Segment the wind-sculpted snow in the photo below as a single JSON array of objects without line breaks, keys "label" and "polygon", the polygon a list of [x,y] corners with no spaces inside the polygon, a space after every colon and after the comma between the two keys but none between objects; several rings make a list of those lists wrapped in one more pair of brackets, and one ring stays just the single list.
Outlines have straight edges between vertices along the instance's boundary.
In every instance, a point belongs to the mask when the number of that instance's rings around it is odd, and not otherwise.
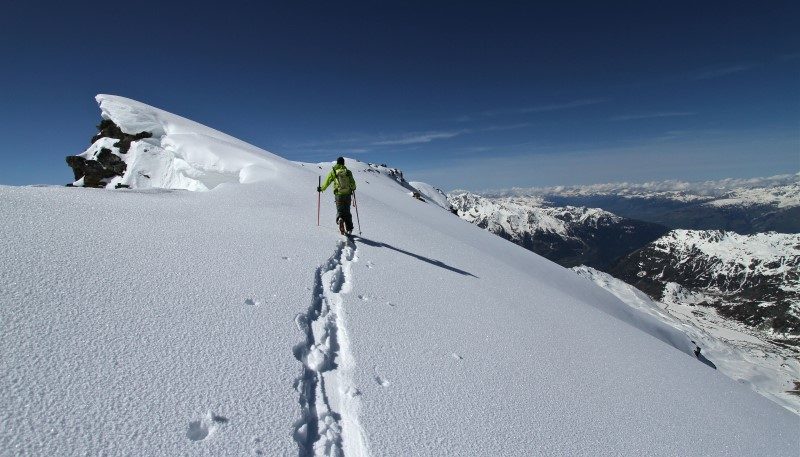
[{"label": "wind-sculpted snow", "polygon": [[[292,455],[311,453],[355,455],[728,455],[792,455],[796,450],[798,417],[685,354],[596,308],[618,306],[618,298],[577,275],[429,204],[410,198],[403,183],[358,161],[346,161],[358,182],[358,202],[363,234],[350,245],[335,231],[332,194],[322,194],[321,228],[316,225],[316,185],[329,165],[297,164],[268,156],[264,169],[276,172],[275,178],[246,185],[218,185],[209,192],[0,187],[0,353],[1,450],[10,455]],[[194,138],[214,152],[221,142],[234,150],[238,143],[209,133]],[[151,117],[133,114],[135,131],[153,123]],[[165,135],[191,133],[172,130],[166,116]],[[239,159],[253,151],[243,145]]]},{"label": "wind-sculpted snow", "polygon": [[[113,121],[124,133],[132,134],[142,132],[151,133],[152,137],[132,142],[130,149],[126,154],[110,144],[107,138],[101,138],[79,156],[87,160],[95,159],[101,147],[106,147],[127,164],[125,173],[108,181],[106,187],[113,188],[120,186],[135,188],[164,188],[206,191],[224,183],[244,183],[275,179],[278,175],[276,164],[289,164],[285,160],[275,155],[211,128],[139,102],[121,97],[108,95],[98,95],[97,100],[100,105],[103,118]],[[80,180],[75,185],[84,185]]]}]

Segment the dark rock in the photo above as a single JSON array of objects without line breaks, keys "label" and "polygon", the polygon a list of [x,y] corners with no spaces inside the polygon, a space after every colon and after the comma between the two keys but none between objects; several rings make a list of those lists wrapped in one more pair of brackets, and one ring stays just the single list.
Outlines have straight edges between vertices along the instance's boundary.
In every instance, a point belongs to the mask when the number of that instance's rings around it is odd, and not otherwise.
[{"label": "dark rock", "polygon": [[121,176],[123,175],[127,167],[124,161],[116,155],[114,155],[110,149],[102,148],[100,152],[97,156],[97,160],[102,166],[116,175]]},{"label": "dark rock", "polygon": [[[103,187],[107,184],[107,180],[116,176],[123,176],[127,168],[126,163],[109,148],[101,148],[94,160],[88,160],[78,156],[67,156],[66,161],[73,171],[75,181],[83,178],[85,187]],[[97,127],[100,132],[91,139],[91,145],[102,138],[111,138],[119,140],[112,145],[118,149],[120,154],[128,153],[132,142],[152,137],[152,132],[141,132],[134,134],[126,134],[111,120],[103,119]],[[116,188],[129,187],[125,185],[117,185]]]},{"label": "dark rock", "polygon": [[111,120],[104,119],[97,127],[100,132],[91,139],[91,144],[102,138],[112,138],[120,140],[113,144],[118,148],[123,155],[129,151],[131,143],[142,139],[152,137],[152,133],[148,132],[142,132],[134,134],[126,134]]},{"label": "dark rock", "polygon": [[84,168],[86,159],[78,156],[67,156],[66,159],[66,163],[73,169],[74,179],[76,181],[84,176]]},{"label": "dark rock", "polygon": [[116,176],[122,176],[127,166],[120,158],[112,153],[109,149],[103,148],[98,155],[98,160],[88,160],[78,156],[68,156],[66,159],[67,164],[72,168],[76,180],[83,178],[84,182],[84,187],[104,187],[107,183],[105,181]]},{"label": "dark rock", "polygon": [[119,148],[120,152],[124,154],[128,152],[133,141],[137,141],[146,138],[152,137],[152,134],[148,132],[141,132],[134,135],[127,135],[119,141],[114,144],[115,147]]}]

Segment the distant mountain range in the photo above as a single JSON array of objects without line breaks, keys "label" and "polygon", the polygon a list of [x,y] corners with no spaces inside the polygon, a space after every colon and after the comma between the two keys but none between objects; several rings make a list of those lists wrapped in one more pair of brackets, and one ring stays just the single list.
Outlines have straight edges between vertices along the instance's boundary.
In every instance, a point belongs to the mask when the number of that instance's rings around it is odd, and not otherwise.
[{"label": "distant mountain range", "polygon": [[694,304],[714,307],[721,315],[776,334],[774,340],[780,343],[800,344],[800,339],[785,341],[780,335],[800,335],[800,234],[763,233],[751,235],[740,235],[731,232],[715,231],[673,230],[666,235],[623,258],[608,270],[612,275],[659,299],[670,293],[669,283],[675,283],[681,286]]},{"label": "distant mountain range", "polygon": [[449,201],[456,213],[462,218],[541,255],[566,267],[586,265],[603,270],[609,268],[614,261],[658,238],[670,229],[660,225],[621,217],[601,209],[569,206],[559,207],[550,205],[540,197],[510,197],[486,198],[470,193],[449,194]]},{"label": "distant mountain range", "polygon": [[638,184],[621,183],[587,186],[516,189],[488,192],[482,195],[490,197],[527,196],[541,197],[554,206],[582,206],[600,208],[623,217],[651,222],[668,227],[701,230],[725,230],[745,234],[773,231],[784,233],[800,233],[800,174],[744,180],[727,180],[692,183],[672,181]]},{"label": "distant mountain range", "polygon": [[519,189],[490,193],[484,196],[458,191],[449,194],[449,201],[460,217],[567,267],[586,265],[608,273],[647,293],[656,300],[686,303],[714,308],[721,316],[764,331],[772,343],[797,347],[800,342],[800,219],[800,174],[750,180],[729,180],[701,183],[683,183],[613,184],[596,186]]}]

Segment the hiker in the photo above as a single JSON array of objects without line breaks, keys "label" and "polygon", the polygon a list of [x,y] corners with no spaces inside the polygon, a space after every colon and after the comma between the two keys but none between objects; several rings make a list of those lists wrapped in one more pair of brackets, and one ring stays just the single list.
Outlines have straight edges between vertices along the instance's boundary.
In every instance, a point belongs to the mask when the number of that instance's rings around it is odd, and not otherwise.
[{"label": "hiker", "polygon": [[342,235],[350,235],[353,229],[352,215],[350,210],[352,195],[356,188],[356,183],[350,170],[345,167],[345,162],[343,157],[338,157],[336,163],[321,185],[317,189],[318,192],[324,192],[332,182],[334,185],[333,190],[337,212],[336,221]]}]

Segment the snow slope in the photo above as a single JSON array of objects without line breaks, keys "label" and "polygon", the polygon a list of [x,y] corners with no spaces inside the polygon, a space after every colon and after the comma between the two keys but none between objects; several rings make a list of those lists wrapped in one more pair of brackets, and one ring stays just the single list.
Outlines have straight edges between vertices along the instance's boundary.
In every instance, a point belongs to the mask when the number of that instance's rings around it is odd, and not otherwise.
[{"label": "snow slope", "polygon": [[[633,455],[792,455],[797,450],[800,418],[683,353],[598,308],[620,307],[618,298],[571,272],[408,195],[406,187],[362,163],[347,161],[359,183],[358,198],[363,236],[346,243],[334,230],[332,196],[323,195],[322,227],[316,227],[316,183],[325,166],[293,163],[145,105],[115,97],[109,112],[135,113],[114,121],[130,131],[163,124],[160,147],[174,157],[164,170],[183,160],[199,173],[184,174],[212,192],[149,189],[125,190],[0,187],[0,307],[2,356],[0,451],[5,455],[244,455]],[[209,187],[206,172],[221,173],[224,183]]]},{"label": "snow slope", "polygon": [[709,300],[701,295],[692,297],[690,292],[675,283],[669,283],[664,299],[659,302],[652,300],[648,295],[619,279],[589,267],[582,266],[573,268],[575,272],[614,294],[629,307],[626,313],[630,322],[655,336],[670,335],[669,342],[678,348],[683,348],[677,343],[688,342],[701,348],[701,355],[723,373],[735,380],[746,385],[796,414],[800,414],[800,395],[788,393],[796,388],[794,383],[800,381],[800,362],[797,358],[797,352],[791,348],[776,347],[751,329],[719,316],[711,308],[700,309],[693,304]]}]

